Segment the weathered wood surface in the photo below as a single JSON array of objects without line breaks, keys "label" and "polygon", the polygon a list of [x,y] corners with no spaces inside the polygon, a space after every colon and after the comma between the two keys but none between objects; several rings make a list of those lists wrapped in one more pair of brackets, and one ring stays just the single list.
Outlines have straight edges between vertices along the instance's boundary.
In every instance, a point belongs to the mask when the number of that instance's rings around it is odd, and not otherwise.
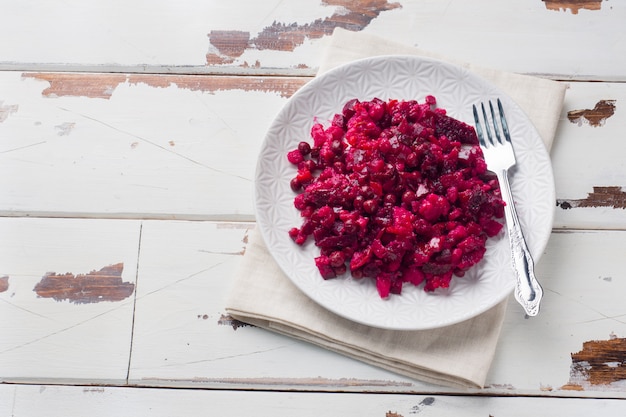
[{"label": "weathered wood surface", "polygon": [[567,91],[562,114],[551,153],[557,196],[555,227],[572,228],[624,229],[625,224],[626,195],[623,188],[626,184],[626,163],[623,157],[624,151],[624,142],[623,137],[626,130],[626,120],[619,108],[625,101],[626,85],[605,83],[571,83],[571,88]]},{"label": "weathered wood surface", "polygon": [[0,22],[0,69],[47,69],[113,71],[170,72],[285,73],[314,74],[328,37],[336,27],[374,34],[460,59],[516,72],[546,75],[565,79],[624,80],[626,73],[626,60],[623,43],[623,22],[626,15],[626,4],[620,1],[594,0],[511,0],[504,2],[377,0],[310,0],[294,2],[233,0],[226,3],[215,0],[191,0],[184,3],[156,2],[147,7],[140,1],[65,2],[61,5],[30,0],[3,11]]},{"label": "weathered wood surface", "polygon": [[246,416],[256,415],[317,417],[321,415],[334,415],[368,417],[408,417],[416,414],[435,417],[460,416],[507,416],[511,417],[534,416],[552,416],[585,417],[590,416],[607,417],[623,415],[625,405],[622,400],[598,400],[566,398],[499,397],[426,395],[323,393],[249,392],[180,389],[176,390],[80,386],[68,387],[40,385],[0,386],[0,396],[4,401],[0,401],[0,415],[13,417],[50,416],[76,417],[88,414],[94,417],[125,416],[141,417],[146,416],[157,417],[162,416],[183,415],[191,417],[211,415]]},{"label": "weathered wood surface", "polygon": [[[130,384],[280,389],[285,388],[359,390],[406,392],[428,392],[434,388],[302,343],[248,326],[240,327],[227,318],[219,307],[229,288],[227,277],[233,273],[245,244],[247,225],[225,229],[211,223],[145,222],[139,272],[133,352],[129,376]],[[540,316],[533,319],[524,319],[523,309],[514,302],[510,303],[498,351],[484,393],[530,393],[534,395],[585,395],[624,397],[621,363],[626,358],[615,341],[625,337],[626,311],[619,300],[626,289],[626,281],[619,278],[623,265],[620,242],[626,237],[623,232],[561,232],[554,234],[537,269],[545,288],[545,303]],[[587,376],[577,352],[585,350],[584,344],[592,340],[605,345],[614,358],[609,362],[598,348],[599,363],[591,361],[591,372],[606,370],[614,373],[601,378]],[[211,248],[217,240],[234,244],[222,246],[219,256]],[[619,364],[612,368],[604,362]]]},{"label": "weathered wood surface", "polygon": [[252,188],[256,156],[265,133],[275,115],[287,99],[305,80],[299,78],[162,76],[157,75],[63,74],[0,72],[0,176],[1,214],[8,215],[100,217],[225,218],[252,219]]},{"label": "weathered wood surface", "polygon": [[[0,293],[0,316],[7,318],[0,325],[0,381],[13,383],[102,384],[167,387],[270,390],[424,393],[451,392],[511,395],[624,398],[624,351],[626,311],[621,302],[626,283],[621,277],[624,268],[621,244],[626,237],[622,231],[555,231],[537,268],[545,289],[545,304],[539,317],[525,320],[522,309],[514,301],[509,304],[502,335],[485,390],[454,390],[418,382],[313,346],[234,321],[225,313],[223,301],[230,287],[231,279],[246,249],[247,233],[254,223],[179,221],[133,221],[86,219],[39,219],[5,218],[0,222],[3,242],[0,248],[0,260],[12,259],[0,273],[7,278],[7,290]],[[85,293],[78,277],[98,274],[110,264],[114,279]],[[36,289],[50,278],[51,270],[64,277],[57,289],[66,289],[64,297],[47,298]],[[116,295],[132,286],[133,293],[122,299]],[[124,266],[120,277],[115,276],[120,264]]]},{"label": "weathered wood surface", "polygon": [[14,379],[46,379],[69,380],[78,378],[109,383],[122,381],[126,378],[132,335],[132,324],[141,223],[134,221],[93,220],[87,225],[81,220],[66,219],[52,222],[47,219],[29,218],[0,218],[0,276],[6,277],[4,289],[0,294],[0,377],[2,381]]},{"label": "weathered wood surface", "polygon": [[[506,2],[343,0],[287,2],[191,1],[180,4],[157,2],[148,7],[133,1],[48,3],[31,0],[10,5],[0,17],[0,218],[0,415],[82,414],[125,415],[220,414],[249,415],[263,409],[274,415],[371,415],[393,417],[413,415],[621,415],[625,407],[626,313],[623,308],[626,211],[624,154],[626,57],[623,44],[626,3],[603,0],[514,0]],[[484,390],[458,390],[421,383],[304,343],[239,323],[225,314],[223,301],[246,247],[247,232],[254,227],[253,180],[257,154],[269,124],[291,95],[315,75],[330,33],[337,27],[374,34],[437,53],[499,69],[543,76],[570,83],[552,151],[556,190],[554,232],[536,269],[546,292],[541,316],[526,320],[518,304],[510,302],[498,350]]]},{"label": "weathered wood surface", "polygon": [[[0,214],[11,216],[94,217],[223,220],[254,220],[253,185],[256,158],[266,131],[274,117],[292,94],[310,79],[302,77],[162,75],[0,72],[0,186]],[[626,101],[626,86],[621,83],[570,82],[551,155],[557,192],[555,228],[624,228],[626,200],[622,187],[626,184],[623,133],[626,129],[626,113],[619,111],[620,102]]]}]

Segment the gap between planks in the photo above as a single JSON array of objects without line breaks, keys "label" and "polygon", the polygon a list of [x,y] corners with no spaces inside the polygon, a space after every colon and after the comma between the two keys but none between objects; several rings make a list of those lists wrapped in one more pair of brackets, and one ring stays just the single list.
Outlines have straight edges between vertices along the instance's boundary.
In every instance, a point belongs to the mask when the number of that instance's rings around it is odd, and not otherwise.
[{"label": "gap between planks", "polygon": [[[67,73],[108,74],[122,74],[200,76],[234,76],[289,77],[315,77],[317,73],[317,68],[263,68],[228,66],[221,67],[217,66],[162,66],[140,65],[133,66],[117,65],[106,66],[96,65],[44,63],[24,63],[0,62],[0,72],[21,72],[44,73],[48,72]],[[626,82],[626,76],[619,75],[609,76],[603,78],[590,74],[567,74],[530,72],[520,74],[562,82],[595,82],[622,83]]]}]

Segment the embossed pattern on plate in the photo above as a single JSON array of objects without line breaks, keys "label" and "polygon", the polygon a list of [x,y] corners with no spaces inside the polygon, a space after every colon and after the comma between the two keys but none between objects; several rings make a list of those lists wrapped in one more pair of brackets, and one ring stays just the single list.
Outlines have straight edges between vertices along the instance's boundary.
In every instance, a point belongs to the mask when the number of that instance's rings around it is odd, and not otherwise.
[{"label": "embossed pattern on plate", "polygon": [[402,330],[420,330],[445,326],[469,319],[491,308],[510,294],[514,285],[514,276],[511,267],[507,236],[502,234],[488,241],[486,257],[462,278],[454,277],[449,289],[426,293],[421,286],[404,285],[402,295],[380,300],[372,279],[355,280],[348,276],[324,281],[313,263],[320,251],[311,243],[299,248],[288,235],[288,229],[302,225],[299,213],[293,206],[294,193],[289,184],[296,171],[286,159],[286,153],[303,140],[311,141],[310,130],[315,120],[327,125],[349,99],[369,100],[375,97],[382,99],[423,100],[428,93],[436,96],[438,106],[446,109],[451,116],[473,125],[470,105],[497,97],[501,98],[506,111],[519,164],[511,172],[511,185],[521,223],[533,257],[538,260],[550,236],[553,220],[555,195],[553,175],[549,155],[532,123],[514,101],[490,83],[465,69],[432,59],[410,56],[384,56],[359,60],[334,69],[312,80],[291,97],[269,128],[258,159],[255,182],[255,197],[257,222],[267,247],[280,267],[298,288],[323,307],[347,319],[374,327]]}]

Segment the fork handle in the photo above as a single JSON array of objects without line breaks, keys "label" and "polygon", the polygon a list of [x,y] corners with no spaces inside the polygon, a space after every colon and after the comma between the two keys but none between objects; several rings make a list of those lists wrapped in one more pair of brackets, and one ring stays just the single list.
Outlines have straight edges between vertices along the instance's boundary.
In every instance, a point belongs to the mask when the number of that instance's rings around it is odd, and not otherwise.
[{"label": "fork handle", "polygon": [[508,178],[508,170],[503,170],[497,174],[502,192],[502,197],[506,203],[505,212],[507,227],[510,243],[512,264],[516,277],[516,287],[514,293],[515,298],[524,309],[528,316],[534,316],[538,315],[541,300],[543,295],[543,290],[534,273],[534,263],[521,229],[519,219],[515,208]]}]

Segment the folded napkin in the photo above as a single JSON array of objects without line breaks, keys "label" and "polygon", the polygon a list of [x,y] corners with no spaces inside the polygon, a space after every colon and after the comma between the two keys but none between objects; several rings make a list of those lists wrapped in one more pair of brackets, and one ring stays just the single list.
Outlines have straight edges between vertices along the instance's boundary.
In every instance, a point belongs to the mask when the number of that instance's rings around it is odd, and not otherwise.
[{"label": "folded napkin", "polygon": [[[373,328],[340,317],[320,306],[305,295],[285,276],[268,251],[258,231],[253,230],[250,234],[246,251],[234,280],[232,289],[226,301],[226,311],[235,319],[308,342],[415,379],[446,386],[483,387],[495,352],[507,304],[506,300],[481,315],[460,323],[441,328],[419,331],[402,331]],[[566,87],[562,84],[548,80],[480,68],[465,64],[461,64],[491,81],[508,94],[528,113],[549,150],[559,117]],[[337,29],[331,37],[320,72],[355,59],[378,55],[409,54],[441,58],[410,47],[398,44],[366,34]]]}]

